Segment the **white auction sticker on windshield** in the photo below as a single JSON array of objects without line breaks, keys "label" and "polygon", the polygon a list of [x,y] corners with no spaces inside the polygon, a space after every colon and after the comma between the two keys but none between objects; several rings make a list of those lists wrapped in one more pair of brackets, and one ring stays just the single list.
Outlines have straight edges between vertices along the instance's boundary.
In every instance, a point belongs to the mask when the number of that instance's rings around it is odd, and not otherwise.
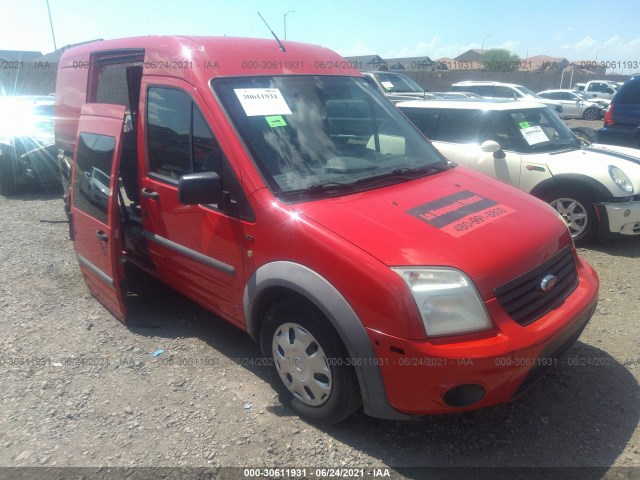
[{"label": "white auction sticker on windshield", "polygon": [[540,126],[533,126],[531,127],[524,128],[520,130],[520,131],[526,141],[529,145],[533,145],[549,141],[549,139],[544,132]]},{"label": "white auction sticker on windshield", "polygon": [[388,81],[381,81],[381,83],[385,89],[389,90],[394,88],[394,86],[392,82]]},{"label": "white auction sticker on windshield", "polygon": [[244,89],[233,89],[238,98],[247,116],[260,116],[283,115],[293,114],[287,104],[279,89],[275,88],[248,88]]}]

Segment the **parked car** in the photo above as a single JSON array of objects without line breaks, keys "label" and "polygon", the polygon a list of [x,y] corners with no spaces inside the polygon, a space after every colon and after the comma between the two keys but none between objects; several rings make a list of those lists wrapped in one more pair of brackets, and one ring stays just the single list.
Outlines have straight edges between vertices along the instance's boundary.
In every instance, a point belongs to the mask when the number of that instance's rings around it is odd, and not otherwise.
[{"label": "parked car", "polygon": [[80,191],[89,202],[94,202],[106,209],[108,206],[108,200],[110,193],[110,175],[95,167],[91,167],[89,170],[85,170],[81,180]]},{"label": "parked car", "polygon": [[430,92],[434,97],[435,99],[446,100],[472,99],[479,100],[485,100],[484,98],[477,94],[470,92]]},{"label": "parked car", "polygon": [[[148,36],[88,43],[65,51],[60,60],[57,79],[56,139],[64,157],[72,158],[71,227],[76,256],[90,291],[121,321],[131,320],[126,300],[132,272],[143,269],[246,332],[261,345],[268,373],[283,403],[312,422],[337,423],[361,406],[373,417],[408,419],[416,415],[463,411],[508,401],[526,391],[578,337],[596,308],[598,280],[594,271],[578,256],[565,223],[543,202],[476,172],[450,164],[408,120],[339,55],[323,47],[268,39]],[[107,207],[83,201],[81,181],[94,166],[110,177]],[[201,372],[213,381],[218,372]]]},{"label": "parked car", "polygon": [[593,80],[585,83],[577,83],[574,85],[574,89],[585,93],[588,98],[598,98],[611,100],[617,92],[619,88],[619,82],[616,82],[604,80]]},{"label": "parked car", "polygon": [[466,91],[475,93],[486,99],[492,100],[499,99],[508,99],[520,101],[532,101],[544,104],[550,107],[562,118],[563,116],[563,106],[561,102],[541,97],[524,86],[515,84],[489,81],[464,81],[452,85],[450,89],[454,92],[459,91]]},{"label": "parked car", "polygon": [[54,138],[54,96],[13,96],[11,97],[0,97],[0,194],[10,195],[15,193],[25,186],[35,184],[46,185],[59,183],[59,179]]},{"label": "parked car", "polygon": [[635,148],[640,148],[640,75],[627,80],[613,99],[605,114],[604,121],[604,127],[597,131],[598,141],[605,144],[617,145]]},{"label": "parked car", "polygon": [[393,72],[381,71],[363,72],[362,74],[368,82],[380,91],[393,103],[420,98],[421,99],[433,99],[435,96],[427,92],[414,81],[405,75]]},{"label": "parked car", "polygon": [[433,101],[429,102],[401,102],[398,107],[433,143],[440,152],[451,160],[479,171],[518,188],[548,202],[565,219],[576,243],[584,243],[599,233],[603,237],[611,234],[640,235],[640,159],[633,150],[595,144],[584,148],[564,123],[549,109],[541,104],[522,102],[498,102],[490,103]]},{"label": "parked car", "polygon": [[599,103],[588,99],[584,93],[573,90],[565,89],[557,89],[553,90],[547,90],[537,93],[541,97],[561,102],[563,107],[564,118],[582,118],[586,120],[595,120],[603,118],[605,107]]}]

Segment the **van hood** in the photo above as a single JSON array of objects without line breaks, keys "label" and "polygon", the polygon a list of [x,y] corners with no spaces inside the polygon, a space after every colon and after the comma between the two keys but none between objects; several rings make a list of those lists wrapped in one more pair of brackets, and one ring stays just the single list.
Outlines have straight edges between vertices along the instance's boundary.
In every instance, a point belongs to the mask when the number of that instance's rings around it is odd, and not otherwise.
[{"label": "van hood", "polygon": [[389,266],[447,266],[460,269],[473,279],[483,298],[491,298],[495,288],[532,269],[572,242],[566,224],[543,202],[502,183],[462,167],[423,178],[365,192],[294,206],[300,214],[332,231]]}]

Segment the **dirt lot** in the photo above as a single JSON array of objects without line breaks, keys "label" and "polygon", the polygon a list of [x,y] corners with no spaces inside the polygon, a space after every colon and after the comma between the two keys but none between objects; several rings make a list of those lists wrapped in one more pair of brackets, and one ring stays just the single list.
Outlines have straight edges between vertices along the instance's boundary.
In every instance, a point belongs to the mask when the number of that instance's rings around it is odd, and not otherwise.
[{"label": "dirt lot", "polygon": [[[606,245],[596,244],[579,252],[599,273],[601,280],[600,306],[578,343],[565,355],[563,364],[549,374],[519,401],[471,413],[432,417],[416,422],[383,421],[359,414],[338,426],[320,429],[303,422],[280,405],[261,368],[253,364],[260,353],[249,337],[185,299],[162,288],[153,289],[137,303],[132,326],[121,325],[88,293],[75,260],[58,194],[31,193],[0,201],[0,467],[19,466],[121,466],[205,467],[209,466],[304,467],[389,467],[397,478],[421,478],[422,473],[406,467],[436,466],[603,467],[580,472],[580,478],[637,478],[640,474],[640,387],[640,327],[640,238],[621,239]],[[554,469],[559,478],[568,476],[567,471]],[[0,478],[13,471],[0,471]]]}]

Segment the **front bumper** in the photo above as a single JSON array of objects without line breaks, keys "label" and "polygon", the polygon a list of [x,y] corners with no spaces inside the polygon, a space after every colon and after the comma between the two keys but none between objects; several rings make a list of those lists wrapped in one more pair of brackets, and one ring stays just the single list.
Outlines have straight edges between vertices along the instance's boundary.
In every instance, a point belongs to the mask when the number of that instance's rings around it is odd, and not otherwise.
[{"label": "front bumper", "polygon": [[608,221],[608,225],[610,233],[618,233],[626,235],[640,235],[640,201],[633,201],[622,203],[603,203],[601,207],[605,210]]},{"label": "front bumper", "polygon": [[578,267],[580,281],[577,287],[561,306],[529,325],[521,326],[508,317],[495,298],[485,303],[496,328],[490,332],[451,339],[408,340],[389,336],[377,331],[367,330],[376,350],[389,402],[394,409],[410,415],[449,413],[475,409],[510,401],[521,394],[549,369],[560,363],[560,357],[577,339],[594,312],[597,302],[598,280],[596,273],[585,263],[580,261]]}]

